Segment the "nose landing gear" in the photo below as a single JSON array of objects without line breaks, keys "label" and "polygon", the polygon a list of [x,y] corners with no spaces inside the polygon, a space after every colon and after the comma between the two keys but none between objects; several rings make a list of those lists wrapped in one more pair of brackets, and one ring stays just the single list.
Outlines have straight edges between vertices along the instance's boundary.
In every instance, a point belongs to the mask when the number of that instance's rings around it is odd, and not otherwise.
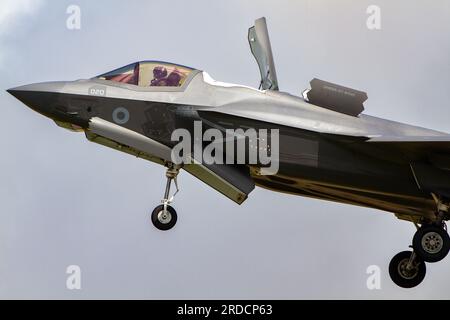
[{"label": "nose landing gear", "polygon": [[[171,165],[166,172],[167,182],[164,197],[162,201],[162,205],[157,206],[153,211],[151,215],[151,219],[154,226],[158,229],[162,231],[167,231],[172,229],[176,224],[178,219],[176,210],[170,205],[173,203],[174,198],[179,191],[177,180],[177,178],[180,169]],[[170,197],[170,191],[173,180],[176,188],[176,192]]]}]

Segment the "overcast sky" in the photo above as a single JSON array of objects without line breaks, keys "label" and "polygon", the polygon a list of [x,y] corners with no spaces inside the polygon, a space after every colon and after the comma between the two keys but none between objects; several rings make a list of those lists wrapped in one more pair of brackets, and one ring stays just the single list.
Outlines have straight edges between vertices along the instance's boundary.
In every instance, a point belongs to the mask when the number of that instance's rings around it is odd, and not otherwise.
[{"label": "overcast sky", "polygon": [[[175,62],[207,71],[214,79],[258,87],[260,73],[247,45],[247,30],[257,17],[267,16],[281,90],[298,95],[316,77],[368,92],[367,114],[450,132],[450,1],[315,0],[307,1],[136,1],[100,0],[96,1],[0,0],[0,103],[3,119],[0,131],[0,298],[72,298],[217,299],[277,299],[356,298],[381,299],[450,298],[450,259],[428,266],[427,276],[421,286],[411,290],[397,288],[389,279],[388,264],[393,255],[408,248],[415,230],[413,225],[384,212],[275,193],[260,189],[254,191],[247,202],[240,207],[184,172],[179,178],[181,192],[176,199],[179,221],[175,229],[167,233],[158,232],[150,223],[150,212],[160,202],[165,184],[164,168],[88,142],[83,135],[68,132],[26,107],[3,91],[8,88],[35,82],[88,78],[138,60],[154,59]],[[66,287],[66,267],[79,264],[82,271],[82,291],[69,291]],[[66,9],[71,3],[81,7],[81,30],[68,30]],[[381,30],[368,30],[366,9],[371,3],[381,7]],[[377,264],[381,269],[381,290],[368,290],[366,268]]]}]

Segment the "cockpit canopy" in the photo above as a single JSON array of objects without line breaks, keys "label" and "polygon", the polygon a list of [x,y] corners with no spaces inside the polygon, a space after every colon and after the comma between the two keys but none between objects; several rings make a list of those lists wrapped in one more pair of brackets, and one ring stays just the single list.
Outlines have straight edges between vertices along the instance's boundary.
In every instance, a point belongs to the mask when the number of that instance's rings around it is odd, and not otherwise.
[{"label": "cockpit canopy", "polygon": [[101,75],[94,78],[99,79],[135,85],[142,87],[182,87],[187,81],[192,73],[195,69],[180,65],[156,61],[146,61],[142,62],[137,62]]}]

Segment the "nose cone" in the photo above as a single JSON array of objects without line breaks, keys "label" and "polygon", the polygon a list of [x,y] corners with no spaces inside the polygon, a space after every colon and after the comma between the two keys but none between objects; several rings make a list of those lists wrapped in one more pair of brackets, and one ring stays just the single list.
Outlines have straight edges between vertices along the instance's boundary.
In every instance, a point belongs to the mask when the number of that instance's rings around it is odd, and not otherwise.
[{"label": "nose cone", "polygon": [[84,118],[79,113],[80,109],[76,106],[71,106],[71,94],[65,92],[70,90],[73,83],[69,82],[48,82],[46,83],[38,83],[9,89],[7,92],[32,109],[39,113],[56,121],[77,125],[78,127],[87,128],[89,124],[88,122],[89,118]]},{"label": "nose cone", "polygon": [[26,105],[31,107],[31,105],[35,104],[35,103],[37,99],[35,98],[39,95],[35,93],[37,92],[31,91],[23,90],[20,87],[16,88],[8,89],[7,92]]},{"label": "nose cone", "polygon": [[54,108],[58,103],[61,93],[62,88],[64,87],[64,83],[40,83],[34,84],[8,89],[7,92],[32,109],[46,116],[51,116],[52,112]]}]

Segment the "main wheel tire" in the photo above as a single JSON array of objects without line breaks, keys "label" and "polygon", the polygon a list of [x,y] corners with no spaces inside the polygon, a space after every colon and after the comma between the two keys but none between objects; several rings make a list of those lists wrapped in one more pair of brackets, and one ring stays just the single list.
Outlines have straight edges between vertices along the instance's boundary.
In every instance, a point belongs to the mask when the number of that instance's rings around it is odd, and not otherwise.
[{"label": "main wheel tire", "polygon": [[154,226],[158,229],[162,231],[167,231],[171,229],[176,225],[177,221],[177,215],[176,211],[173,207],[169,206],[167,206],[167,210],[168,211],[164,212],[164,205],[160,205],[154,209],[151,215],[151,219]]},{"label": "main wheel tire", "polygon": [[450,250],[450,238],[447,232],[444,228],[436,226],[430,225],[425,225],[418,229],[414,236],[413,241],[413,246],[414,250],[419,257],[423,260],[427,262],[437,262],[442,260],[446,257]]},{"label": "main wheel tire", "polygon": [[426,274],[426,266],[424,262],[416,255],[416,260],[412,263],[414,264],[414,268],[410,270],[407,269],[407,266],[412,253],[411,251],[404,251],[394,256],[389,265],[389,273],[392,280],[395,284],[403,288],[411,288],[415,287],[421,283],[424,279]]}]

